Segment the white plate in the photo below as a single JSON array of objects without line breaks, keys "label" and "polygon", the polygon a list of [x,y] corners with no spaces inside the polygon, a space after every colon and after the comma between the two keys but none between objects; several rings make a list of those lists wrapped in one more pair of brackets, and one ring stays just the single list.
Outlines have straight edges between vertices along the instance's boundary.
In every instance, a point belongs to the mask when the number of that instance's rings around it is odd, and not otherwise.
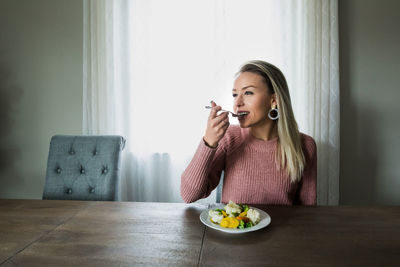
[{"label": "white plate", "polygon": [[200,219],[202,223],[211,228],[224,232],[237,234],[238,233],[242,233],[254,231],[259,230],[269,225],[271,221],[271,217],[264,211],[253,207],[248,207],[255,210],[257,210],[260,214],[260,218],[261,218],[260,222],[256,225],[252,227],[241,229],[234,229],[221,227],[220,225],[213,223],[210,221],[209,212],[211,210],[219,209],[223,209],[225,205],[223,204],[219,204],[210,209],[204,210],[200,215]]}]

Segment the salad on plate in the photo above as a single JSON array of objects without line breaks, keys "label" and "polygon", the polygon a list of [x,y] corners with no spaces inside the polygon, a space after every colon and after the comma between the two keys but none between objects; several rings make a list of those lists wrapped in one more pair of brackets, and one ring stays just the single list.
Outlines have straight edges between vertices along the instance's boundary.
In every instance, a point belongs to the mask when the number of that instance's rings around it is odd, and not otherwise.
[{"label": "salad on plate", "polygon": [[261,220],[260,213],[256,210],[251,208],[247,205],[241,204],[237,204],[232,201],[228,201],[230,202],[222,208],[209,210],[209,217],[211,222],[225,228],[238,229],[244,229],[252,227],[258,224]]}]

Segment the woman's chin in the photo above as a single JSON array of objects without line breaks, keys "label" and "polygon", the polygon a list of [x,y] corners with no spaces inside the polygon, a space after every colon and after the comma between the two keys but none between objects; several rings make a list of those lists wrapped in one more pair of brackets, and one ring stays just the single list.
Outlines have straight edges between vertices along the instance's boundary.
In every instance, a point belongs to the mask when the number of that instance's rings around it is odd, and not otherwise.
[{"label": "woman's chin", "polygon": [[239,126],[242,128],[247,128],[250,126],[248,124],[243,121],[239,121]]}]

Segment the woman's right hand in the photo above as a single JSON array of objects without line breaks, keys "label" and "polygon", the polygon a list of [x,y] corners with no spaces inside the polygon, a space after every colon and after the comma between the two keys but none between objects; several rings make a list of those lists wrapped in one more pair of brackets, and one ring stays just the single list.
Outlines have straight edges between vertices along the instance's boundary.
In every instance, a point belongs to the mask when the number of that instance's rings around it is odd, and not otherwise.
[{"label": "woman's right hand", "polygon": [[207,126],[205,134],[203,138],[207,145],[213,148],[217,147],[218,144],[225,134],[229,126],[229,120],[228,116],[229,114],[228,112],[224,112],[218,115],[217,113],[222,109],[221,106],[216,105],[216,103],[212,101],[211,104],[212,108],[208,119]]}]

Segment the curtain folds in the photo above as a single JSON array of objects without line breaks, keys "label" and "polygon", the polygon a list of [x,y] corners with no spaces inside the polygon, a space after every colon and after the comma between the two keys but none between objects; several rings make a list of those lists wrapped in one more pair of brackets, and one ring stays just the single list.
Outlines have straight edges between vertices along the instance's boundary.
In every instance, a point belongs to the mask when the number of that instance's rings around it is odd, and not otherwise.
[{"label": "curtain folds", "polygon": [[[231,89],[235,74],[241,64],[248,60],[259,59],[271,62],[282,70],[288,80],[294,112],[301,131],[314,137],[318,147],[318,205],[337,205],[339,198],[339,94],[337,0],[302,0],[298,1],[262,0],[239,1],[235,0],[208,0],[196,1],[174,0],[169,1],[153,0],[113,0],[84,0],[84,39],[83,134],[121,134],[127,139],[122,165],[122,200],[180,202],[179,187],[181,174],[191,158],[202,136],[208,115],[203,106],[213,100],[227,108],[232,106]],[[202,202],[215,201],[216,197],[214,193]]]}]

